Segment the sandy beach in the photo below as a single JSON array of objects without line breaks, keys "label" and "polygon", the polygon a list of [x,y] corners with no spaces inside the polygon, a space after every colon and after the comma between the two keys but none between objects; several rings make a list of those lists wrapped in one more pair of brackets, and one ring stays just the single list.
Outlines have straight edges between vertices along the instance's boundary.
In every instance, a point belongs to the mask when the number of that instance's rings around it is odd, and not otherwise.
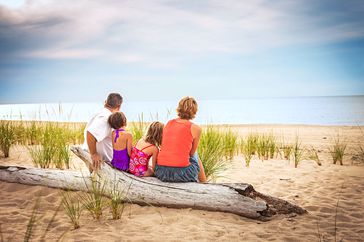
[{"label": "sandy beach", "polygon": [[[218,182],[243,182],[252,184],[257,191],[287,200],[305,208],[309,214],[297,216],[279,216],[267,222],[262,222],[237,216],[232,214],[189,209],[173,209],[161,207],[142,206],[127,204],[121,220],[111,220],[110,210],[105,210],[101,220],[96,222],[85,210],[81,217],[81,227],[75,231],[62,208],[58,213],[45,237],[45,241],[190,241],[335,241],[335,234],[337,241],[363,241],[364,235],[364,163],[351,159],[360,146],[364,147],[364,127],[336,126],[267,125],[238,125],[231,128],[242,136],[252,132],[263,133],[273,133],[276,137],[284,136],[285,140],[293,140],[298,133],[304,147],[318,149],[322,166],[318,166],[315,161],[303,160],[295,169],[293,162],[277,158],[268,161],[252,160],[250,167],[246,167],[242,156],[236,156]],[[0,214],[1,234],[4,241],[22,241],[37,197],[40,196],[40,208],[32,238],[33,242],[40,240],[48,224],[61,201],[60,190],[37,186],[30,186],[12,183],[0,182]],[[26,148],[21,146],[13,146],[9,159],[0,158],[0,165],[33,166]],[[343,166],[334,165],[328,149],[337,134],[348,144]],[[71,168],[86,171],[86,167],[77,157],[73,156]]]}]

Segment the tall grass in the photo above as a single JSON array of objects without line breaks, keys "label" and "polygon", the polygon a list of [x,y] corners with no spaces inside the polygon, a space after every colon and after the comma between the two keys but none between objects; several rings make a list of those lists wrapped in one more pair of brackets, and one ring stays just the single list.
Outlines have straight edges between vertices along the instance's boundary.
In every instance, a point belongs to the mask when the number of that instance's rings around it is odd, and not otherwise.
[{"label": "tall grass", "polygon": [[224,158],[227,160],[232,160],[239,150],[238,137],[239,136],[230,129],[222,131],[222,135],[223,151]]},{"label": "tall grass", "polygon": [[84,208],[88,210],[93,217],[95,219],[99,220],[102,214],[103,210],[107,203],[106,204],[106,199],[103,195],[105,191],[105,183],[103,183],[94,179],[91,179],[91,187],[88,187],[88,192],[80,194],[80,199],[82,203]]},{"label": "tall grass", "polygon": [[33,209],[32,212],[31,216],[28,222],[27,227],[24,238],[24,242],[29,242],[31,239],[32,233],[34,228],[36,224],[36,221],[39,210],[40,198],[39,196],[36,201]]},{"label": "tall grass", "polygon": [[144,121],[144,117],[143,113],[140,115],[138,115],[138,122],[135,122],[131,123],[130,131],[131,131],[133,138],[134,146],[136,143],[136,142],[142,138],[145,132],[147,127],[147,123],[145,122]]},{"label": "tall grass", "polygon": [[321,162],[318,155],[318,151],[312,147],[311,148],[309,151],[308,158],[311,160],[317,161],[316,162],[320,167],[322,164]]},{"label": "tall grass", "polygon": [[304,153],[304,149],[301,146],[301,142],[298,135],[296,135],[295,142],[293,146],[292,153],[293,159],[295,166],[295,168],[297,168],[299,163],[302,161]]},{"label": "tall grass", "polygon": [[79,197],[71,194],[72,193],[68,191],[64,191],[63,193],[62,191],[62,204],[64,209],[72,224],[74,229],[78,229],[80,227],[80,223],[79,222],[82,211],[82,206],[80,202]]},{"label": "tall grass", "polygon": [[272,134],[266,135],[268,134],[263,134],[258,136],[257,145],[257,151],[259,159],[269,160],[267,159],[271,158],[275,158],[274,157],[276,151],[276,147],[277,147],[275,138]]},{"label": "tall grass", "polygon": [[254,153],[256,146],[255,140],[249,139],[249,135],[248,137],[244,142],[244,139],[241,143],[241,150],[243,154],[246,164],[247,167],[249,167],[250,163]]},{"label": "tall grass", "polygon": [[11,122],[9,121],[0,121],[0,148],[5,157],[9,157],[10,149],[10,148],[16,141],[15,131],[14,130]]},{"label": "tall grass", "polygon": [[206,177],[208,181],[215,181],[220,175],[223,171],[227,169],[228,164],[226,159],[224,159],[224,148],[223,139],[221,133],[218,128],[210,125],[205,128],[202,133],[201,136],[198,148],[198,153],[204,167]]},{"label": "tall grass", "polygon": [[60,125],[56,123],[47,123],[42,133],[39,134],[40,138],[40,145],[30,146],[28,148],[32,158],[33,163],[37,166],[43,168],[49,168],[53,164],[57,168],[61,169],[65,168],[69,169],[70,156],[69,149],[67,132],[64,132],[64,128]]},{"label": "tall grass", "polygon": [[333,160],[333,164],[335,164],[338,162],[340,162],[340,165],[343,165],[343,160],[345,153],[345,151],[347,147],[347,143],[341,141],[339,136],[338,134],[336,138],[334,138],[334,144],[331,148],[330,146],[329,150]]},{"label": "tall grass", "polygon": [[124,210],[125,205],[124,202],[126,201],[127,197],[128,190],[124,189],[121,188],[120,183],[114,181],[113,189],[111,190],[110,195],[111,199],[110,200],[110,207],[112,215],[112,218],[115,220],[120,219]]}]

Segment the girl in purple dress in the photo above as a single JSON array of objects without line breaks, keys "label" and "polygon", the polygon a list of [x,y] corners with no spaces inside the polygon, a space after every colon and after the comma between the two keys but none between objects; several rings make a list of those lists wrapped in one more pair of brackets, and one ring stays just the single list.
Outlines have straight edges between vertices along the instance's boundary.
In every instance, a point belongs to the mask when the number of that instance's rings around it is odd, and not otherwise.
[{"label": "girl in purple dress", "polygon": [[125,116],[122,112],[116,112],[109,116],[108,122],[114,130],[112,133],[113,157],[111,163],[114,167],[120,170],[124,171],[128,171],[129,167],[129,163],[132,146],[132,137],[131,133],[125,131],[126,123],[127,125],[127,120]]}]

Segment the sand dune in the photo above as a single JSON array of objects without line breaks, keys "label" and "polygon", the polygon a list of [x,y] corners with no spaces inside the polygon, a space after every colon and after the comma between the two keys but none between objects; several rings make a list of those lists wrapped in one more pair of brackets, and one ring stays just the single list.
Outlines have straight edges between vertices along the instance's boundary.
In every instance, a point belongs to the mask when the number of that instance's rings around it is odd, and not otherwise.
[{"label": "sand dune", "polygon": [[[220,179],[221,182],[244,182],[251,183],[259,191],[291,201],[307,209],[309,213],[300,217],[281,216],[267,222],[261,222],[244,218],[231,214],[188,209],[171,209],[160,207],[144,207],[136,205],[127,205],[121,220],[111,220],[110,212],[105,210],[101,221],[95,221],[85,210],[81,217],[81,229],[73,230],[68,218],[63,210],[60,210],[45,237],[45,241],[162,241],[276,241],[319,241],[319,236],[325,241],[333,241],[335,236],[335,218],[337,241],[363,241],[364,235],[364,165],[353,165],[350,158],[360,144],[364,146],[363,135],[358,127],[294,126],[276,126],[263,125],[259,126],[244,126],[234,127],[241,135],[251,132],[272,132],[276,134],[284,133],[286,140],[293,139],[298,132],[305,146],[312,145],[321,151],[319,155],[324,165],[319,166],[313,161],[304,160],[296,169],[293,164],[283,160],[271,160],[267,161],[253,160],[249,168],[246,168],[242,157],[236,157]],[[0,216],[1,230],[4,241],[22,241],[37,197],[40,196],[40,208],[37,221],[32,238],[36,241],[41,238],[61,199],[57,189],[0,182]],[[338,132],[349,144],[344,166],[333,165],[327,147]],[[16,146],[12,149],[11,158],[0,160],[1,165],[7,164],[32,166],[29,156],[23,147]],[[74,157],[73,169],[85,169],[82,163]]]}]

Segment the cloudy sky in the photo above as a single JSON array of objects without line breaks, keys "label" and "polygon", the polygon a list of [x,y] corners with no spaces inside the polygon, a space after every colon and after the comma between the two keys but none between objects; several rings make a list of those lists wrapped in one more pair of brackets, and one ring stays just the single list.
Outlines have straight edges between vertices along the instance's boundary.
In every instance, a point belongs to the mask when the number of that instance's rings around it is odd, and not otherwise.
[{"label": "cloudy sky", "polygon": [[101,1],[73,0],[0,0],[0,103],[69,102],[78,102],[103,100],[109,91],[121,92],[126,99],[135,101],[154,100],[168,100],[187,95],[195,96],[200,99],[217,99],[255,97],[354,95],[364,95],[364,1],[308,0],[287,1],[252,0],[248,1],[234,0],[198,0],[184,1],[162,0],[105,0]]}]

